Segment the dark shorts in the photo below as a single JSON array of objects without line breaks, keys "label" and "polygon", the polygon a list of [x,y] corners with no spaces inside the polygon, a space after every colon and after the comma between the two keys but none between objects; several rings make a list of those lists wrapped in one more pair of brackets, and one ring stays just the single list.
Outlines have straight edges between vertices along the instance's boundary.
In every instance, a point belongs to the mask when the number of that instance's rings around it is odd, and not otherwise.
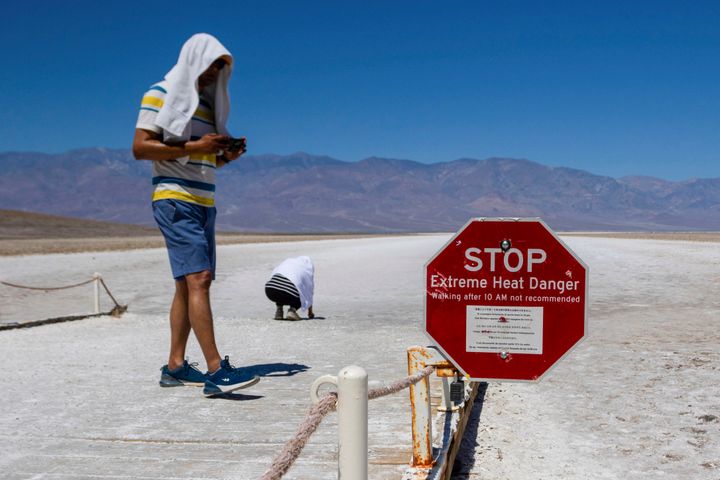
[{"label": "dark shorts", "polygon": [[173,277],[177,280],[181,280],[188,274],[209,270],[215,279],[216,254],[215,239],[215,225],[216,209],[212,207],[206,207],[186,202],[170,199],[153,201],[153,211],[154,217],[165,239]]},{"label": "dark shorts", "polygon": [[296,309],[299,309],[301,306],[301,301],[299,296],[295,296],[288,293],[287,292],[269,287],[265,286],[265,291],[267,298],[279,306],[282,305],[282,306],[287,305]]}]

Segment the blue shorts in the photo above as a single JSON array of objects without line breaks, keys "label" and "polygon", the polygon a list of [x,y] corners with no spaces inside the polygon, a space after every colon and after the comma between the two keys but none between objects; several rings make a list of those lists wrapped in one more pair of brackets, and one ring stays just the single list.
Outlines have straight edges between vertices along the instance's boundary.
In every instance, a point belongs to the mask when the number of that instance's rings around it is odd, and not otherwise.
[{"label": "blue shorts", "polygon": [[181,280],[188,274],[209,270],[214,280],[216,261],[215,228],[216,209],[212,207],[206,207],[186,202],[170,199],[153,201],[153,211],[154,217],[165,239],[173,277],[177,280]]}]

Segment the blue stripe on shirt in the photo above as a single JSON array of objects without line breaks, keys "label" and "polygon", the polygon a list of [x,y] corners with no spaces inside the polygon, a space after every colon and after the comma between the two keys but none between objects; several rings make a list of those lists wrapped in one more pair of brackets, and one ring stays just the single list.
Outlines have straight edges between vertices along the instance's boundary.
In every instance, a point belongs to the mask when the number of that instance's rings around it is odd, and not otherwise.
[{"label": "blue stripe on shirt", "polygon": [[180,185],[186,187],[193,188],[206,191],[215,192],[215,185],[202,182],[179,178],[173,177],[161,176],[157,176],[152,178],[152,184],[155,185],[162,183],[171,183]]},{"label": "blue stripe on shirt", "polygon": [[191,165],[207,167],[209,168],[216,169],[216,166],[199,162],[188,161],[186,164],[187,165]]},{"label": "blue stripe on shirt", "polygon": [[157,85],[153,85],[149,90],[156,90],[166,94],[167,92],[165,89]]}]

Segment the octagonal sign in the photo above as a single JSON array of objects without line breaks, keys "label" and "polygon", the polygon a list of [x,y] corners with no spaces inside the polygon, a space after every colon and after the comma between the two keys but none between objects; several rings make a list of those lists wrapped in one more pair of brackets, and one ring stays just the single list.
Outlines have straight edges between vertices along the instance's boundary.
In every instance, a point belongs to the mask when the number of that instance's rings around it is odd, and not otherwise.
[{"label": "octagonal sign", "polygon": [[586,305],[588,282],[588,267],[539,219],[491,219],[479,218],[470,220],[425,266],[425,330],[434,343],[457,368],[473,380],[503,380],[536,381],[584,337],[587,328]]}]

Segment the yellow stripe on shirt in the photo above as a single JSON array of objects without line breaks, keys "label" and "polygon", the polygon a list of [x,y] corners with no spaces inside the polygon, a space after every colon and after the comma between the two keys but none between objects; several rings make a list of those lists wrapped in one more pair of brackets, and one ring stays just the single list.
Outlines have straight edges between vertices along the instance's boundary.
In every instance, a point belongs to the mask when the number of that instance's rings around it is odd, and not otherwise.
[{"label": "yellow stripe on shirt", "polygon": [[196,161],[200,161],[205,162],[213,166],[216,166],[216,155],[214,154],[191,154],[189,157],[190,160]]},{"label": "yellow stripe on shirt", "polygon": [[[154,106],[161,109],[164,104],[164,100],[150,95],[145,95],[142,99],[141,104],[143,105]],[[198,108],[193,115],[201,119],[211,122],[215,122],[214,114],[211,112],[207,112]]]},{"label": "yellow stripe on shirt", "polygon": [[193,115],[199,118],[209,122],[214,123],[215,119],[213,114],[208,112],[203,111],[198,108]]},{"label": "yellow stripe on shirt", "polygon": [[142,98],[141,104],[144,105],[150,105],[155,106],[159,108],[163,106],[165,104],[164,103],[163,99],[147,95]]},{"label": "yellow stripe on shirt", "polygon": [[153,194],[152,201],[167,199],[172,199],[185,201],[198,204],[203,206],[210,207],[215,206],[214,198],[206,198],[190,194],[190,193],[171,190],[156,190]]}]

